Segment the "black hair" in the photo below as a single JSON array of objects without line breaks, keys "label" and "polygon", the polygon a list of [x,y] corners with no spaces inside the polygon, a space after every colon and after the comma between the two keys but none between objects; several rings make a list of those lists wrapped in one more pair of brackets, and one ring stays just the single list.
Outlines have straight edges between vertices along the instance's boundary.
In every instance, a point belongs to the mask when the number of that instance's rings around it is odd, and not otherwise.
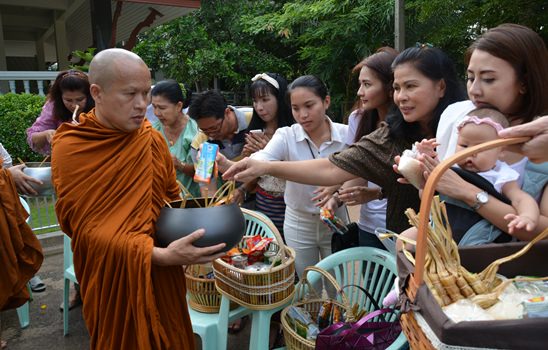
[{"label": "black hair", "polygon": [[[277,118],[278,128],[293,125],[295,121],[292,115],[290,107],[288,105],[286,97],[287,89],[287,82],[284,77],[276,73],[264,73],[277,81],[279,87],[278,89],[266,80],[262,79],[258,79],[253,82],[250,87],[250,93],[252,98],[261,97],[270,94],[276,97],[278,108],[276,118]],[[253,114],[248,127],[249,130],[260,129],[264,129],[265,123],[257,113],[255,109],[253,109]]]},{"label": "black hair", "polygon": [[169,79],[158,82],[152,89],[151,92],[151,96],[161,96],[176,105],[179,101],[183,103],[182,109],[188,107],[190,103],[192,95],[192,91],[186,87],[184,83],[178,84],[175,80]]},{"label": "black hair", "polygon": [[90,92],[90,85],[88,77],[86,73],[76,70],[71,69],[59,73],[56,78],[50,89],[48,98],[53,102],[53,117],[64,122],[72,120],[73,111],[68,110],[64,104],[62,96],[64,91],[76,91],[80,92],[86,96],[86,106],[78,113],[87,113],[93,108],[95,104]]},{"label": "black hair", "polygon": [[[398,55],[392,64],[393,71],[400,65],[409,63],[422,74],[431,80],[436,82],[443,80],[445,83],[445,92],[432,113],[432,118],[429,123],[429,132],[435,136],[441,113],[451,104],[466,99],[466,92],[463,84],[459,82],[453,63],[447,55],[439,49],[426,46],[416,47],[408,48]],[[405,121],[401,112],[399,109],[395,109],[387,120],[390,128],[390,134],[397,138],[402,138],[412,142],[418,141],[431,135],[425,135],[420,126],[419,122],[409,123]]]},{"label": "black hair", "polygon": [[195,120],[198,120],[202,118],[214,117],[216,119],[224,119],[225,110],[227,107],[227,103],[224,97],[216,90],[209,90],[202,93],[193,95],[192,100],[190,104],[188,113],[191,118]]},{"label": "black hair", "polygon": [[293,90],[300,87],[309,89],[317,96],[324,100],[329,94],[327,87],[322,80],[312,75],[304,75],[296,79],[288,86],[288,90],[287,94],[289,98]]}]

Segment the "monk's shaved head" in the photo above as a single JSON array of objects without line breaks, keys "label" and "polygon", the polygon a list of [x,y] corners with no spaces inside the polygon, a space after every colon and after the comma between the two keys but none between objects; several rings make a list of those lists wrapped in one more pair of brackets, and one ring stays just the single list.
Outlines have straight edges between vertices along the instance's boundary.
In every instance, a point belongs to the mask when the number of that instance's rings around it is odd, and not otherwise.
[{"label": "monk's shaved head", "polygon": [[99,122],[109,128],[127,132],[131,132],[141,127],[146,111],[147,106],[150,102],[151,75],[147,66],[140,57],[129,51],[121,49],[107,49],[97,54],[90,64],[89,74],[90,84],[90,92],[95,102],[95,114]]},{"label": "monk's shaved head", "polygon": [[89,79],[91,84],[96,84],[104,88],[107,88],[115,78],[119,78],[121,74],[123,75],[124,68],[133,65],[133,66],[138,65],[147,66],[139,56],[132,52],[124,49],[113,48],[104,50],[98,53],[92,60],[89,67]]}]

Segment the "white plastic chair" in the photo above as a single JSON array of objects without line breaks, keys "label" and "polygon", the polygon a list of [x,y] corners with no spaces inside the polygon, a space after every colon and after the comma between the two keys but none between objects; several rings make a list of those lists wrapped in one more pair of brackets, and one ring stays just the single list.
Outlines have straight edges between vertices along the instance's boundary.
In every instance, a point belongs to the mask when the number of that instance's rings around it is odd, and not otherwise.
[{"label": "white plastic chair", "polygon": [[77,284],[78,282],[75,275],[73,261],[73,256],[71,248],[71,238],[64,234],[63,264],[64,289],[63,300],[63,333],[65,337],[68,333],[69,327],[69,308],[70,300],[69,302],[70,283],[71,281]]}]

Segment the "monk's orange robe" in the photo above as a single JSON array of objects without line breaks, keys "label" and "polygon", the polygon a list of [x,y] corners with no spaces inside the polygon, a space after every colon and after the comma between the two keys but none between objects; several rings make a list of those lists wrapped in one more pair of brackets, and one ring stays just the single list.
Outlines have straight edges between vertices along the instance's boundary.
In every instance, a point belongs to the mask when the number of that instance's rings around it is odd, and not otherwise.
[{"label": "monk's orange robe", "polygon": [[57,195],[56,212],[62,231],[71,236],[75,272],[80,284],[83,301],[83,316],[90,333],[91,349],[194,349],[192,328],[187,308],[184,272],[180,266],[165,267],[153,265],[151,260],[154,243],[154,226],[165,200],[177,199],[179,190],[171,157],[164,138],[146,122],[136,131],[129,133],[107,128],[100,124],[93,111],[80,116],[80,125],[65,123],[56,131],[52,146],[52,176]]},{"label": "monk's orange robe", "polygon": [[9,171],[5,169],[0,169],[0,310],[12,309],[23,305],[30,297],[26,284],[39,269],[43,261],[43,257],[41,245],[32,230],[25,221],[29,214],[21,204],[14,182]]}]

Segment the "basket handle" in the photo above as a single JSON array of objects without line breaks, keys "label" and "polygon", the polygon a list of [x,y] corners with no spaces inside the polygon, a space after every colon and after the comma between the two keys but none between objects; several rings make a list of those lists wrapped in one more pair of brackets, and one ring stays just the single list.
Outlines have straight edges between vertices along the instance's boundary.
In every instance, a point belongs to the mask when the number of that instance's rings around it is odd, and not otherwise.
[{"label": "basket handle", "polygon": [[335,289],[338,294],[341,295],[342,303],[347,311],[346,316],[348,322],[355,322],[355,315],[352,314],[351,309],[350,302],[342,289],[339,285],[336,279],[327,271],[319,267],[315,266],[307,266],[304,270],[301,280],[299,283],[298,288],[299,290],[295,292],[294,297],[302,294],[302,289],[305,284],[307,285],[309,289],[313,289],[307,278],[308,271],[313,271],[317,272],[327,279]]},{"label": "basket handle", "polygon": [[409,282],[415,286],[414,290],[418,290],[418,288],[423,282],[424,267],[426,254],[427,230],[432,202],[436,186],[444,172],[453,165],[459,161],[469,156],[482,151],[514,144],[524,143],[530,139],[529,137],[522,137],[518,138],[499,139],[487,142],[468,148],[453,155],[436,166],[428,178],[424,187],[420,205],[418,233],[415,260],[415,270]]}]

